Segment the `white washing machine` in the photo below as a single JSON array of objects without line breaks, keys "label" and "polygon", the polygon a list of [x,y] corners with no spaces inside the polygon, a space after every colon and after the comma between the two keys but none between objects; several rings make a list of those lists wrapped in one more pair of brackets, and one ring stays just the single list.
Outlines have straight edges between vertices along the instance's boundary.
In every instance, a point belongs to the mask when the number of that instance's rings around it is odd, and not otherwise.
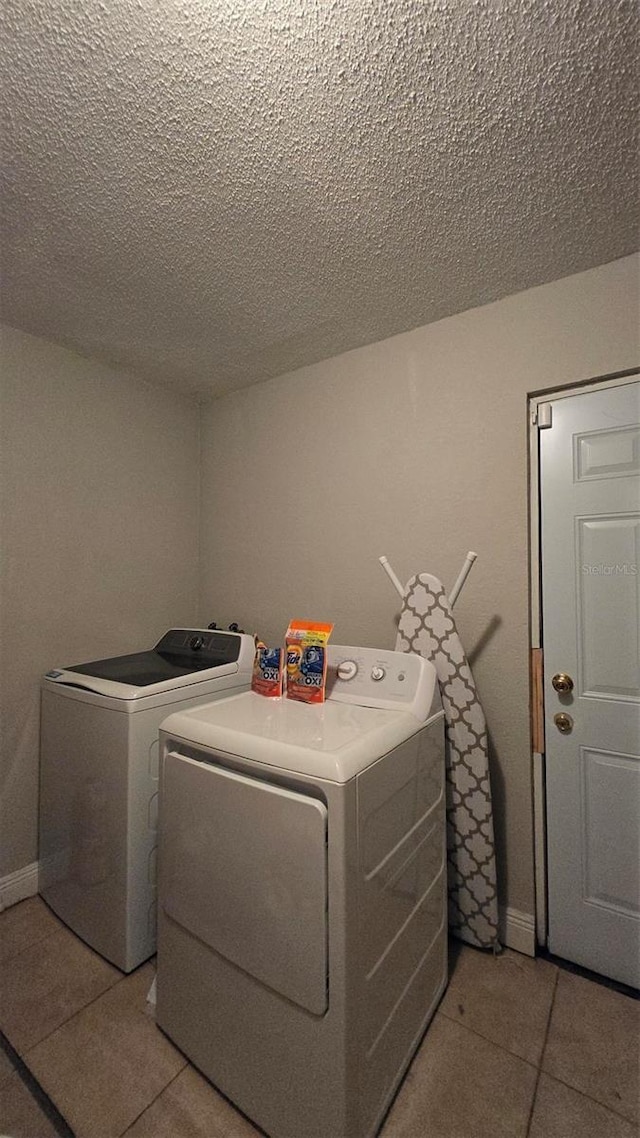
[{"label": "white washing machine", "polygon": [[447,983],[447,956],[444,764],[444,723],[433,665],[417,655],[330,645],[327,702],[316,706],[244,693],[216,704],[170,715],[161,727],[160,845],[158,925],[157,1020],[161,1028],[225,1095],[273,1138],[367,1138],[375,1134]]},{"label": "white washing machine", "polygon": [[159,725],[173,707],[192,707],[249,688],[255,648],[253,637],[229,632],[175,628],[167,632],[152,650],[50,671],[42,680],[39,835],[39,891],[48,904],[83,940],[126,973],[154,954],[156,942],[156,882]]}]

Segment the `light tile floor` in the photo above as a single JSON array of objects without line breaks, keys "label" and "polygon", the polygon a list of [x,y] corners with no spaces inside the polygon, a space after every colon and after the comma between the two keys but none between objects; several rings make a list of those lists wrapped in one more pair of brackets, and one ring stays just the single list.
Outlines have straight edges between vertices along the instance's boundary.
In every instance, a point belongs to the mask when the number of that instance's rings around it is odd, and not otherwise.
[{"label": "light tile floor", "polygon": [[[544,959],[533,960],[508,950],[497,958],[456,944],[452,951],[450,985],[383,1126],[380,1138],[632,1138],[637,1134],[640,1004],[628,996],[569,972]],[[157,1029],[145,1000],[154,970],[150,963],[125,977],[85,946],[51,914],[39,898],[32,898],[0,914],[0,1030],[36,1082],[30,1089],[10,1058],[0,1049],[0,1133],[16,1138],[50,1138],[70,1132],[47,1103],[46,1096],[78,1138],[259,1138],[260,1132],[211,1087]]]}]

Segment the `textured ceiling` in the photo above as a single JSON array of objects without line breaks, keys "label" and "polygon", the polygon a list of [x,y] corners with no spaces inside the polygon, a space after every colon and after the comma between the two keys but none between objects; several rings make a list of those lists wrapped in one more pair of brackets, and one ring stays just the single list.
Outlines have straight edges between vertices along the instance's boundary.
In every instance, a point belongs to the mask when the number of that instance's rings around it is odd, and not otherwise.
[{"label": "textured ceiling", "polygon": [[242,386],[503,296],[625,255],[637,248],[637,4],[632,0],[15,0],[3,8],[4,152],[2,166],[2,312],[6,322],[137,372],[152,381],[208,395]]}]

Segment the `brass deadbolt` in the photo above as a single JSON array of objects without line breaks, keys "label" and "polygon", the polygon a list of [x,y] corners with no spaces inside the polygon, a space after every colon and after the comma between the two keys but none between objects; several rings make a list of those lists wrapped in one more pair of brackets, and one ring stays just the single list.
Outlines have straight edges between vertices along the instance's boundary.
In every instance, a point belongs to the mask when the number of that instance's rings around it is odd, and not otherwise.
[{"label": "brass deadbolt", "polygon": [[565,713],[557,713],[554,717],[554,722],[561,733],[566,734],[571,733],[573,726],[573,720],[571,716]]},{"label": "brass deadbolt", "polygon": [[571,692],[574,686],[573,679],[567,673],[558,673],[552,677],[552,685],[555,691],[561,694],[567,694]]}]

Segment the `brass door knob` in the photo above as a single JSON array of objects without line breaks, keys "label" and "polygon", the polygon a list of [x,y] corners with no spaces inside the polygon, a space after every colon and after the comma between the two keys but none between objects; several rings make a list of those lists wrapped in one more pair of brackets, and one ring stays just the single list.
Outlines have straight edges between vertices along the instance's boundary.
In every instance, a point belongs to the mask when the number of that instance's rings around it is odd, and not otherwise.
[{"label": "brass door knob", "polygon": [[554,722],[561,733],[566,734],[571,733],[573,726],[573,720],[571,716],[565,713],[557,713],[554,717]]},{"label": "brass door knob", "polygon": [[558,673],[552,677],[552,685],[555,691],[561,694],[567,694],[571,692],[574,686],[573,679],[567,673]]}]

